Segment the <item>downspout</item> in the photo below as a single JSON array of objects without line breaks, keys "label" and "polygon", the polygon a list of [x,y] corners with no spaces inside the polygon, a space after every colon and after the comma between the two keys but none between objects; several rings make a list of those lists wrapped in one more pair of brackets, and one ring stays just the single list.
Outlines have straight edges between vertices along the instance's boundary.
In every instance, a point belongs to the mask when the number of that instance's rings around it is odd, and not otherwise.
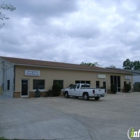
[{"label": "downspout", "polygon": [[[2,87],[4,93],[4,61],[2,61],[2,66],[3,74]],[[2,94],[3,94],[3,93],[2,92]]]},{"label": "downspout", "polygon": [[13,96],[14,98],[15,88],[15,77],[16,79],[15,74],[16,76],[15,71],[15,67],[16,67],[13,63],[14,72],[14,76],[13,85],[14,83],[13,88]]}]

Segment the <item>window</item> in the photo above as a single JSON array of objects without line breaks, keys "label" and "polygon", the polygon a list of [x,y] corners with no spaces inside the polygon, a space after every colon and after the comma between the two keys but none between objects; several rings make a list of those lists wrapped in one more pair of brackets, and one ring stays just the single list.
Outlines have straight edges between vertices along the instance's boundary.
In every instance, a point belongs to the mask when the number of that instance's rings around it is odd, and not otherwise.
[{"label": "window", "polygon": [[33,79],[33,89],[38,89],[36,88],[41,89],[45,89],[45,80],[39,80],[35,79],[34,81]]},{"label": "window", "polygon": [[80,87],[86,88],[90,88],[90,85],[85,85],[87,84],[83,85]]},{"label": "window", "polygon": [[90,81],[85,81],[81,80],[83,81],[76,80],[75,83],[76,84],[82,83],[83,84],[90,84]]},{"label": "window", "polygon": [[7,90],[10,90],[10,80],[7,80]]},{"label": "window", "polygon": [[82,83],[79,81],[75,81],[75,85],[76,84]]},{"label": "window", "polygon": [[53,80],[53,84],[54,84],[58,83],[60,86],[62,90],[63,88],[63,80]]},{"label": "window", "polygon": [[75,89],[76,87],[76,85],[73,85],[73,87],[72,85],[70,89]]},{"label": "window", "polygon": [[90,81],[86,81],[86,84],[90,84]]},{"label": "window", "polygon": [[100,88],[100,81],[96,81],[96,88]]},{"label": "window", "polygon": [[80,85],[78,83],[77,88],[78,90],[80,86]]}]

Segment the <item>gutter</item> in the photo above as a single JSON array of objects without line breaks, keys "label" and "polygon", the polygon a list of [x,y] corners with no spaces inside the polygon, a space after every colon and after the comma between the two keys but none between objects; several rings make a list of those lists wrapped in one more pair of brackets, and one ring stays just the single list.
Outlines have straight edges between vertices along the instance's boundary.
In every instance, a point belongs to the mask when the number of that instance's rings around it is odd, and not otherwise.
[{"label": "gutter", "polygon": [[22,66],[35,67],[48,68],[60,69],[69,70],[85,71],[92,72],[98,72],[111,73],[115,73],[119,74],[117,73],[124,74],[128,74],[132,75],[132,73],[130,72],[111,72],[113,71],[109,72],[111,71],[107,72],[109,71],[97,70],[89,70],[82,68],[84,69],[72,68],[65,68],[63,67],[64,68],[60,67],[44,66],[34,65],[22,64],[14,64],[18,66]]}]

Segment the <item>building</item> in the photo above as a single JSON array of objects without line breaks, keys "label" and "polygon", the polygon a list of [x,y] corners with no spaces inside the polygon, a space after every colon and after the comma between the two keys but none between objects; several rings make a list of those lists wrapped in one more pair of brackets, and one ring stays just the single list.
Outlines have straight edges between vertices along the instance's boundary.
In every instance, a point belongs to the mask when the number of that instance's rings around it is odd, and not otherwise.
[{"label": "building", "polygon": [[111,69],[83,65],[54,62],[45,61],[37,60],[26,59],[7,57],[0,56],[0,90],[1,94],[2,94],[13,97],[29,97],[34,96],[35,91],[38,87],[41,92],[42,96],[50,89],[52,88],[53,83],[58,82],[61,86],[61,88],[64,88],[69,87],[70,84],[79,83],[89,83],[93,87],[100,88],[98,87],[103,87],[107,90],[106,91],[110,90],[110,87],[113,83],[117,85],[117,92],[121,92],[124,87],[124,84],[127,83],[131,84],[131,87],[133,82],[132,77],[132,73],[127,71]]},{"label": "building", "polygon": [[140,71],[136,70],[128,70],[126,71],[131,71],[132,75],[133,73],[132,79],[133,77],[133,91],[138,92],[140,91]]}]

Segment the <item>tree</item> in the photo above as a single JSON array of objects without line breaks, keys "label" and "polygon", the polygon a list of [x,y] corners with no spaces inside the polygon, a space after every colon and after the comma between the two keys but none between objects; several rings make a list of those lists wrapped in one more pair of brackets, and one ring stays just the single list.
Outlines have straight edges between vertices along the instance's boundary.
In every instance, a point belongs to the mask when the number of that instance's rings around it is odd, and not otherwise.
[{"label": "tree", "polygon": [[128,59],[126,59],[123,63],[123,68],[126,69],[131,70],[133,67],[133,62],[132,62]]},{"label": "tree", "polygon": [[97,63],[99,62],[90,63],[92,62],[86,63],[87,62],[82,62],[81,65],[85,65],[99,67],[97,66],[101,66]]},{"label": "tree", "polygon": [[133,69],[136,70],[140,70],[140,61],[134,61],[133,64]]},{"label": "tree", "polygon": [[[7,20],[10,18],[8,17],[4,14],[3,13],[4,10],[13,11],[16,9],[13,5],[9,4],[2,3],[1,5],[0,3],[0,20],[4,20],[2,21]],[[4,21],[3,23],[0,23],[0,29],[5,25]]]},{"label": "tree", "polygon": [[126,59],[123,63],[123,67],[124,69],[133,70],[140,70],[140,61],[131,61],[128,59]]},{"label": "tree", "polygon": [[117,68],[113,65],[110,65],[109,68]]}]

